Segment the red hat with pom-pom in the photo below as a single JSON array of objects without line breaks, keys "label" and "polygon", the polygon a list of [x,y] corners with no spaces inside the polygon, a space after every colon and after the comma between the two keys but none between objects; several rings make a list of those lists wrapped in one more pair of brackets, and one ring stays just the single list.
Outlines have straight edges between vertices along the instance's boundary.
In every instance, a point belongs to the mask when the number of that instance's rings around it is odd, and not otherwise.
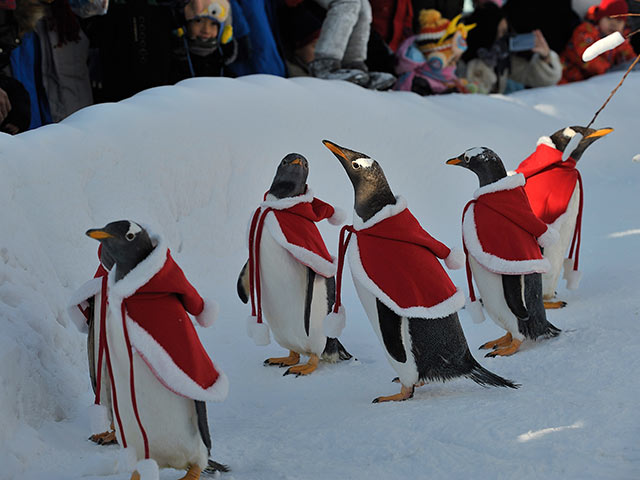
[{"label": "red hat with pom-pom", "polygon": [[596,22],[605,17],[609,17],[615,15],[623,15],[628,13],[628,6],[626,0],[601,0],[600,4],[592,6],[588,9],[587,18],[594,20]]}]

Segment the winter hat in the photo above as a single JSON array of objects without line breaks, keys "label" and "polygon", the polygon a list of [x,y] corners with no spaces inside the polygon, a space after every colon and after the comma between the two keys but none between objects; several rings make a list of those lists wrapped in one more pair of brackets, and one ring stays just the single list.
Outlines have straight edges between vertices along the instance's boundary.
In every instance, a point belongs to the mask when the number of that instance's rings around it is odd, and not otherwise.
[{"label": "winter hat", "polygon": [[184,14],[187,21],[199,18],[208,18],[217,22],[221,25],[230,17],[231,12],[231,8],[228,0],[192,0],[184,7]]},{"label": "winter hat", "polygon": [[420,31],[415,38],[416,43],[418,47],[425,56],[437,52],[441,52],[445,53],[449,56],[454,48],[464,51],[466,48],[466,39],[468,31],[476,26],[459,24],[460,15],[451,20],[442,17],[441,13],[437,10],[433,9],[424,9],[420,11],[419,18]]},{"label": "winter hat", "polygon": [[626,0],[601,0],[600,4],[589,7],[586,18],[597,22],[603,18],[615,15],[622,15],[628,13],[628,6]]},{"label": "winter hat", "polygon": [[217,47],[218,43],[226,44],[231,41],[233,33],[232,26],[232,14],[229,0],[192,0],[184,7],[184,14],[187,22],[197,19],[204,18],[209,19],[215,22],[219,25],[218,34],[217,38],[208,40],[197,39],[194,44],[189,46],[193,53],[205,55],[211,53],[211,49]]}]

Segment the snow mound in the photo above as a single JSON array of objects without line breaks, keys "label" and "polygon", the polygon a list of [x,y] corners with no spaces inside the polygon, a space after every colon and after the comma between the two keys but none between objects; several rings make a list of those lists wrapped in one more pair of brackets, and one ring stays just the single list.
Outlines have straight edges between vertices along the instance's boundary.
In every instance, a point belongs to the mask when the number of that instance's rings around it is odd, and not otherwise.
[{"label": "snow mound", "polygon": [[[398,391],[389,381],[393,374],[346,275],[342,301],[351,314],[341,341],[360,361],[321,367],[310,379],[282,379],[281,371],[262,368],[263,358],[283,354],[278,345],[257,349],[243,334],[248,308],[235,297],[235,279],[246,259],[247,220],[270,184],[278,163],[287,153],[300,152],[310,161],[309,183],[318,197],[348,211],[353,204],[353,190],[339,163],[320,141],[325,138],[373,157],[382,165],[394,193],[406,197],[413,213],[431,234],[451,247],[460,247],[461,210],[478,185],[472,173],[447,167],[444,161],[476,145],[486,145],[499,154],[510,171],[534,150],[536,139],[566,126],[585,123],[620,78],[613,73],[574,85],[525,91],[509,97],[460,95],[424,98],[410,93],[368,91],[347,83],[259,76],[236,79],[195,79],[146,91],[118,104],[103,104],[86,108],[62,122],[14,137],[0,135],[0,197],[1,203],[0,262],[0,478],[79,478],[96,474],[117,480],[129,478],[131,462],[116,447],[100,448],[86,443],[87,407],[91,402],[84,337],[73,325],[64,307],[73,291],[95,273],[97,242],[84,236],[86,229],[129,218],[164,234],[177,261],[201,294],[220,303],[220,318],[211,328],[199,331],[204,344],[231,380],[230,398],[210,409],[215,458],[234,467],[233,479],[276,479],[288,474],[306,478],[407,478],[417,471],[431,471],[435,477],[472,478],[479,472],[516,471],[518,478],[583,478],[589,462],[595,479],[638,472],[636,399],[639,393],[634,339],[639,336],[636,286],[639,282],[637,236],[609,237],[610,233],[637,228],[637,172],[627,161],[635,152],[640,76],[634,72],[601,115],[600,124],[616,127],[616,138],[595,143],[580,162],[586,198],[581,266],[586,276],[579,292],[560,292],[571,306],[550,316],[565,332],[558,339],[532,345],[513,358],[488,361],[476,355],[485,366],[524,385],[517,393],[482,389],[467,381],[425,386],[409,403],[371,407],[372,397]],[[465,310],[460,315],[471,349],[501,332],[490,322],[474,326]],[[335,256],[338,228],[322,221],[320,229]],[[464,271],[450,273],[456,284],[466,291]],[[274,431],[283,437],[273,443]]]}]

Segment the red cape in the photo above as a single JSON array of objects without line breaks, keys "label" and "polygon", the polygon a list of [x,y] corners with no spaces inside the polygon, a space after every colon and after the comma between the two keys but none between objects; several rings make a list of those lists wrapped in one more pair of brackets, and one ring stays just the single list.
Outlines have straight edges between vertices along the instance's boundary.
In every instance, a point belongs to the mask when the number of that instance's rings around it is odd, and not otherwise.
[{"label": "red cape", "polygon": [[525,190],[534,213],[545,223],[552,224],[567,210],[568,204],[580,178],[579,172],[576,168],[576,161],[570,158],[566,161],[562,161],[562,152],[545,144],[539,144],[535,151],[520,164],[516,171],[523,174],[527,180]]},{"label": "red cape", "polygon": [[316,198],[308,191],[304,196],[276,200],[267,200],[261,204],[261,210],[271,209],[265,220],[265,224],[273,238],[297,260],[310,268],[320,275],[328,278],[334,275],[336,270],[335,260],[330,254],[318,229],[316,223],[326,219],[331,219],[336,213],[334,207]]},{"label": "red cape", "polygon": [[466,249],[479,263],[492,272],[502,274],[517,274],[540,273],[547,271],[549,267],[548,261],[542,257],[539,244],[543,246],[552,243],[557,236],[557,232],[549,230],[546,224],[533,213],[524,190],[524,177],[518,174],[500,180],[479,189],[474,196],[474,200],[468,203],[463,214],[463,241]]},{"label": "red cape", "polygon": [[113,314],[121,319],[121,305],[124,304],[127,319],[126,323],[131,343],[161,383],[174,392],[185,397],[205,401],[222,400],[226,395],[228,387],[226,376],[216,368],[201,343],[188,313],[198,317],[198,321],[203,324],[202,316],[206,315],[204,301],[193,286],[189,283],[180,267],[175,263],[166,247],[158,245],[150,255],[119,281],[114,282],[115,268],[110,271],[108,289],[109,307]]},{"label": "red cape", "polygon": [[407,208],[404,200],[399,197],[397,203],[383,208],[376,216],[366,222],[361,222],[350,229],[356,236],[356,242],[349,244],[349,261],[352,273],[367,289],[397,314],[408,317],[421,318],[440,318],[445,317],[459,310],[464,304],[464,298],[446,273],[438,259],[447,259],[451,253],[450,249],[427,233]]}]

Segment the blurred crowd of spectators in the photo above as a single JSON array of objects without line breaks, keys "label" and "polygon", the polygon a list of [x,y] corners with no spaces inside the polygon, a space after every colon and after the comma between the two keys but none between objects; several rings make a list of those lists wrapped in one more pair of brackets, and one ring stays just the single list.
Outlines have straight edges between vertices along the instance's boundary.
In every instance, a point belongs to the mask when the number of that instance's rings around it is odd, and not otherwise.
[{"label": "blurred crowd of spectators", "polygon": [[199,76],[238,76],[261,73],[286,77],[303,75],[349,81],[369,89],[414,91],[422,95],[449,93],[502,93],[581,80],[617,68],[626,68],[640,50],[640,35],[632,36],[620,46],[590,62],[582,62],[582,52],[592,43],[615,31],[628,35],[639,29],[640,16],[620,17],[615,15],[640,12],[640,0],[474,0],[473,10],[463,12],[464,0],[0,0],[0,131],[13,134],[60,120],[81,108],[99,102],[118,101],[150,87],[170,85],[187,78]]}]

